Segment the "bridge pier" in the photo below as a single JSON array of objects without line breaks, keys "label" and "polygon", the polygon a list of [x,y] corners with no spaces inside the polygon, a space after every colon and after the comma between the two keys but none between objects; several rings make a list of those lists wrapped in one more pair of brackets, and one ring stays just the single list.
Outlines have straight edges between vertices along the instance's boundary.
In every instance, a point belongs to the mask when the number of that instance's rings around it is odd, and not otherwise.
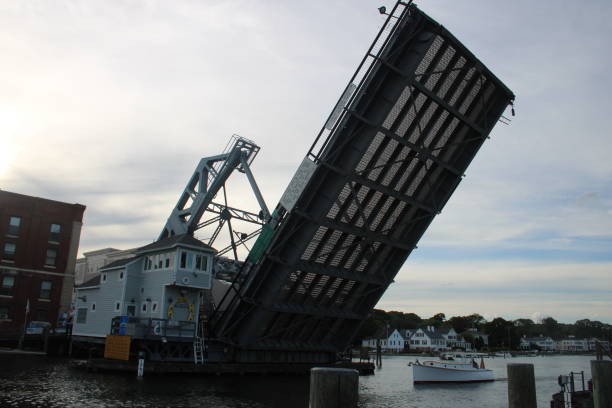
[{"label": "bridge pier", "polygon": [[359,374],[357,370],[351,369],[314,367],[310,370],[310,389],[309,408],[356,408],[358,401],[358,388]]}]

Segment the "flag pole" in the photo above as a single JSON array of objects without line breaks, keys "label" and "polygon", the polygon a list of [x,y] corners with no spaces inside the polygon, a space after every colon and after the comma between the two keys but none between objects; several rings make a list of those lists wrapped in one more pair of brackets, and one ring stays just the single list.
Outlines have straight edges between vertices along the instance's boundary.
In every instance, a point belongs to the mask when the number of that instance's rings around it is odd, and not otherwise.
[{"label": "flag pole", "polygon": [[28,297],[26,304],[24,317],[24,321],[23,328],[20,338],[18,346],[18,349],[22,349],[25,338],[27,328],[27,324],[28,316],[30,309],[30,304],[29,299]]}]

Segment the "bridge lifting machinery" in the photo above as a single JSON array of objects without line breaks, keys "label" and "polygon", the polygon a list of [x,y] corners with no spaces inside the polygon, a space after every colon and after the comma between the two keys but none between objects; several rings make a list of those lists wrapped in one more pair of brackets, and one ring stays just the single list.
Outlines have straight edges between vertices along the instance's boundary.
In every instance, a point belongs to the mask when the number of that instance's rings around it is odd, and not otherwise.
[{"label": "bridge lifting machinery", "polygon": [[[236,269],[238,258],[238,247],[257,236],[261,231],[261,226],[270,219],[270,213],[257,184],[250,166],[260,149],[254,142],[237,135],[233,135],[225,150],[222,154],[201,159],[179,198],[158,238],[160,240],[175,235],[188,234],[193,235],[197,231],[214,225],[214,230],[206,240],[208,245],[212,247],[223,228],[227,226],[229,233],[229,244],[217,252],[216,272],[221,272],[227,269]],[[260,208],[257,214],[252,212],[228,206],[226,183],[234,171],[245,174],[254,195]],[[248,233],[235,231],[232,225],[232,219],[256,225],[258,228]],[[233,252],[234,260],[222,256],[227,252]],[[221,191],[223,202],[214,201]]]},{"label": "bridge lifting machinery", "polygon": [[[231,147],[225,154],[202,159],[180,198],[160,236],[194,232],[204,226],[218,224],[208,243],[212,244],[225,223],[230,230],[231,243],[220,254],[232,251],[237,260],[236,246],[256,236],[257,240],[244,261],[239,263],[231,287],[210,318],[208,344],[212,359],[240,362],[330,363],[349,346],[361,324],[377,303],[433,219],[442,209],[462,179],[466,169],[514,97],[511,91],[448,31],[409,2],[398,1],[394,6],[273,212],[269,213],[249,167],[260,148],[244,138],[234,138]],[[228,207],[225,192],[223,203],[213,201],[234,169],[247,175],[260,207],[258,214]],[[259,225],[252,234],[236,234],[230,229],[233,217]],[[210,213],[213,218],[200,222],[205,213]]]}]

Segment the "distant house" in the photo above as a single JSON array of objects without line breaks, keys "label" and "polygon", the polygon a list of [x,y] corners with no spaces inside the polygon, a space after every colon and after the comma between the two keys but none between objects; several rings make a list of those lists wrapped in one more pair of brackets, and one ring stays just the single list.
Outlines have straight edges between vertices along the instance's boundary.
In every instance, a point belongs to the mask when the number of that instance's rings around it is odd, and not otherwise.
[{"label": "distant house", "polygon": [[471,350],[471,343],[468,342],[452,328],[440,328],[438,329],[432,326],[429,326],[425,328],[419,328],[412,333],[409,339],[410,345],[410,349],[414,350],[431,351],[446,351],[459,348],[466,350]]},{"label": "distant house", "polygon": [[377,347],[377,343],[380,341],[381,349],[387,351],[400,352],[406,349],[409,345],[409,335],[415,330],[402,330],[394,329],[387,338],[388,329],[384,328],[378,331],[372,338],[362,340],[362,346],[374,349]]},{"label": "distant house", "polygon": [[362,347],[367,347],[372,349],[376,349],[377,345],[380,343],[382,351],[387,349],[388,336],[387,338],[388,332],[388,328],[382,328],[377,331],[373,337],[366,339],[362,339]]},{"label": "distant house", "polygon": [[470,336],[474,339],[480,339],[482,343],[482,345],[488,346],[489,343],[488,338],[489,340],[489,335],[479,331],[475,328],[469,328],[466,332],[462,333],[462,337]]},{"label": "distant house", "polygon": [[418,328],[410,337],[410,350],[435,351],[444,351],[448,349],[446,339],[442,330],[438,330],[431,326],[426,327],[428,328]]},{"label": "distant house", "polygon": [[401,334],[397,329],[395,329],[388,338],[387,341],[387,349],[395,352],[399,352],[403,350],[404,350],[405,344],[404,338]]},{"label": "distant house", "polygon": [[453,329],[442,328],[438,329],[432,326],[429,326],[424,328],[399,330],[395,328],[388,337],[386,337],[387,329],[381,329],[371,338],[362,340],[362,346],[375,349],[379,341],[382,350],[389,351],[399,352],[406,349],[417,351],[445,351],[458,348],[471,351],[472,345],[467,341]]},{"label": "distant house", "polygon": [[569,336],[568,338],[559,340],[556,343],[556,350],[563,352],[584,352],[589,351],[589,341],[585,339],[578,339],[573,336]]},{"label": "distant house", "polygon": [[446,341],[446,345],[448,349],[457,349],[471,350],[472,346],[470,342],[468,342],[452,328],[448,329],[438,329]]},{"label": "distant house", "polygon": [[610,348],[610,342],[606,340],[600,340],[596,338],[592,338],[587,340],[588,348],[589,351],[595,351],[596,349],[596,344],[599,343],[606,349],[609,350]]},{"label": "distant house", "polygon": [[400,334],[404,340],[404,349],[410,349],[410,338],[412,335],[416,330],[417,329],[403,329],[405,330],[400,330]]},{"label": "distant house", "polygon": [[554,340],[550,337],[544,337],[542,334],[538,337],[522,337],[520,341],[519,348],[523,350],[530,350],[536,348],[545,351],[552,351],[556,350],[556,344]]}]

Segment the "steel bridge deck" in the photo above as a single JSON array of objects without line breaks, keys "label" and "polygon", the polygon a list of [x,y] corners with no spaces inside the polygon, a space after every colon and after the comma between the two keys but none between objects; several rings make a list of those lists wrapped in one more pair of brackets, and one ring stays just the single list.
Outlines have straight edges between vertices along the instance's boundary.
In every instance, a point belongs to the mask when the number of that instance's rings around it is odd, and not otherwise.
[{"label": "steel bridge deck", "polygon": [[218,338],[236,347],[236,360],[251,360],[257,350],[277,350],[276,359],[287,360],[294,352],[300,359],[325,360],[347,347],[363,321],[379,300],[433,219],[442,209],[460,182],[466,169],[504,111],[514,99],[512,92],[448,31],[413,5],[398,3],[364,59],[335,110],[308,153],[300,191],[291,205],[283,207],[282,200],[275,212],[278,225],[264,227],[257,257],[251,257],[243,268],[244,282],[227,306],[224,314],[215,318],[213,329]]}]

